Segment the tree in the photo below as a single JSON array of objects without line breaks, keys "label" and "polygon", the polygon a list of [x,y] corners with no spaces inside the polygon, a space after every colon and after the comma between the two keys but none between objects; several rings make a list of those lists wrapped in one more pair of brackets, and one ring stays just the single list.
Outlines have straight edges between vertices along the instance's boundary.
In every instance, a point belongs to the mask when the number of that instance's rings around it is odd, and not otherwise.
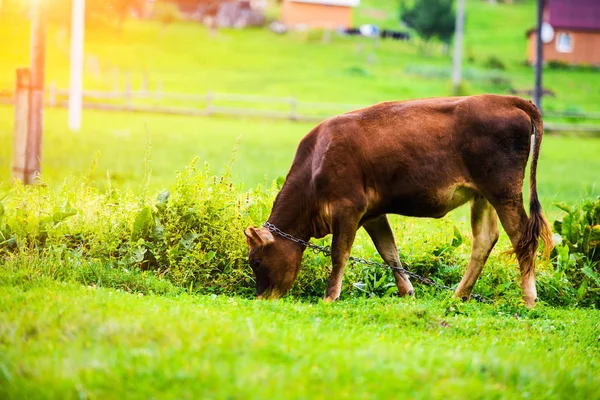
[{"label": "tree", "polygon": [[415,30],[422,39],[427,43],[433,38],[436,37],[445,44],[449,44],[453,36],[455,25],[455,11],[453,8],[453,0],[416,0],[411,8],[407,7],[404,1],[401,2],[401,21],[411,28]]}]

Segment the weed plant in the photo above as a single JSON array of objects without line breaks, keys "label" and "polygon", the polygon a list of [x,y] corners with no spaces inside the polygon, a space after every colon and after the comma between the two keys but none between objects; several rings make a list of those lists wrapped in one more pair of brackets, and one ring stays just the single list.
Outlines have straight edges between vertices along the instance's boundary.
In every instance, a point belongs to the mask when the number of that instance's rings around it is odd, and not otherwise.
[{"label": "weed plant", "polygon": [[[103,192],[90,186],[87,179],[78,184],[66,183],[56,190],[42,183],[29,187],[18,184],[0,195],[0,252],[2,259],[2,280],[35,280],[38,275],[143,293],[167,293],[185,291],[196,293],[252,296],[254,292],[254,277],[246,262],[247,249],[242,230],[251,225],[259,226],[267,220],[274,197],[284,180],[280,178],[267,187],[259,186],[247,192],[232,183],[228,168],[222,176],[213,175],[207,164],[200,168],[195,161],[177,175],[176,182],[170,189],[151,194],[147,187],[149,179],[144,179],[145,188],[136,192],[111,188]],[[538,262],[538,284],[542,300],[552,305],[572,305],[599,306],[600,288],[598,253],[598,201],[571,207],[560,206],[570,214],[553,225],[564,240],[556,249],[551,263]],[[469,226],[448,219],[431,221],[426,225],[416,223],[414,219],[393,217],[393,225],[398,241],[401,261],[412,271],[450,286],[458,284],[470,256]],[[510,248],[507,239],[503,236],[474,290],[498,302],[520,298],[517,262],[502,253]],[[375,297],[396,295],[392,272],[352,263],[347,266],[342,293],[343,297]],[[326,256],[307,251],[297,280],[290,295],[309,298],[323,296],[330,271],[330,260]],[[364,232],[359,232],[353,251],[353,255],[381,261],[373,245]],[[433,289],[418,285],[418,295],[434,295]],[[315,242],[326,245],[331,244],[328,237]]]}]

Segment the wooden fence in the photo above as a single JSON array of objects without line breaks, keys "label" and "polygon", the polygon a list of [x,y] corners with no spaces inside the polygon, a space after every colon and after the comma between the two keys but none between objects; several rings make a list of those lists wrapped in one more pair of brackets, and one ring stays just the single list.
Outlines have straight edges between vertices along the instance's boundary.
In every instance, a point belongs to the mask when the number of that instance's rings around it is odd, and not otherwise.
[{"label": "wooden fence", "polygon": [[[347,104],[300,101],[294,97],[283,97],[209,92],[202,94],[179,93],[156,91],[139,91],[127,90],[119,92],[90,90],[83,93],[85,109],[92,109],[114,111],[125,111],[196,116],[207,116],[218,115],[240,117],[256,117],[272,119],[286,119],[296,121],[320,121],[328,117],[366,106],[359,104]],[[58,89],[51,85],[48,90],[47,101],[48,107],[68,107],[68,90]]]},{"label": "wooden fence", "polygon": [[[255,117],[273,119],[285,119],[295,121],[318,122],[334,115],[365,107],[365,104],[349,104],[301,101],[293,97],[281,97],[209,92],[205,94],[196,94],[141,90],[132,90],[128,84],[124,91],[111,91],[89,90],[83,92],[85,109],[112,111],[122,111],[194,116],[210,116],[217,115],[237,117]],[[600,113],[590,113],[549,111],[544,113],[546,130],[550,132],[569,132],[579,134],[600,135],[600,124],[574,124],[568,120],[600,120]],[[46,106],[51,107],[68,108],[68,90],[58,88],[51,83],[46,90]],[[0,103],[13,104],[12,92],[0,91]],[[547,122],[561,118],[562,122]]]}]

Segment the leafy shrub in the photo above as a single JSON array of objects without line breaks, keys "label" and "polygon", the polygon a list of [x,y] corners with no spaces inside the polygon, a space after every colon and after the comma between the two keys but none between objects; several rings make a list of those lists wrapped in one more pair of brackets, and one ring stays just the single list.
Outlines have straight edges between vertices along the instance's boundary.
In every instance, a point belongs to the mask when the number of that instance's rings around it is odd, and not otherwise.
[{"label": "leafy shrub", "polygon": [[[17,184],[0,202],[0,254],[14,264],[15,260],[26,259],[44,275],[48,273],[58,279],[73,279],[86,284],[106,285],[127,290],[144,292],[141,282],[167,280],[178,288],[196,292],[251,296],[254,292],[254,278],[247,264],[247,247],[242,232],[249,225],[260,226],[267,218],[276,193],[284,179],[280,178],[270,187],[243,192],[232,184],[227,173],[221,177],[213,176],[208,167],[200,168],[194,162],[178,175],[174,186],[155,195],[136,195],[129,191],[120,192],[112,189],[102,193],[84,183],[80,185],[66,185],[55,192],[46,186],[26,187]],[[450,233],[440,240],[430,240],[430,232],[414,229],[407,247],[402,249],[401,259],[414,271],[445,282],[456,282],[460,277],[459,265],[463,265],[469,251],[462,245],[463,251],[458,248],[463,239],[455,228],[442,221],[440,227]],[[291,292],[295,296],[322,297],[328,282],[331,266],[330,257],[308,251],[304,255],[303,265]],[[360,265],[348,265],[342,295],[363,295],[359,288],[362,281],[370,284],[374,276],[379,283],[366,289],[376,295],[390,294],[396,289],[392,273]],[[381,261],[369,239],[361,231],[352,255]],[[315,241],[322,245],[330,245],[332,239],[327,238]],[[145,278],[133,278],[141,273]],[[401,223],[397,229],[405,230]]]},{"label": "leafy shrub", "polygon": [[504,70],[507,68],[506,67],[504,63],[501,59],[494,55],[490,55],[487,59],[485,63],[485,67],[491,69],[500,70]]},{"label": "leafy shrub", "polygon": [[571,68],[571,67],[567,62],[563,61],[555,60],[551,60],[546,63],[546,64],[549,69],[560,70],[566,70]]},{"label": "leafy shrub", "polygon": [[568,63],[564,61],[554,60],[546,62],[546,66],[550,69],[559,70],[567,70],[585,72],[587,71],[592,72],[598,71],[599,67],[597,65],[581,64],[573,65]]},{"label": "leafy shrub", "polygon": [[114,269],[132,271],[150,270],[181,287],[194,287],[206,293],[249,294],[253,289],[251,271],[246,265],[247,251],[242,231],[255,220],[265,221],[275,189],[264,191],[259,188],[247,193],[240,193],[231,182],[228,175],[221,177],[211,176],[208,167],[198,172],[194,163],[179,175],[171,192],[163,191],[154,199],[136,197],[130,192],[120,193],[113,190],[101,194],[86,185],[70,189],[66,187],[56,194],[43,186],[25,187],[17,184],[5,197],[0,205],[0,252],[6,257],[22,257],[30,254],[46,257],[50,254],[58,255],[63,260],[74,257],[86,262],[99,262]]},{"label": "leafy shrub", "polygon": [[581,204],[570,206],[563,203],[555,203],[555,205],[567,214],[561,219],[554,222],[555,240],[559,242],[553,251],[555,258],[554,263],[558,280],[568,281],[572,289],[564,295],[575,296],[576,301],[582,305],[591,305],[600,306],[600,197],[596,200],[585,200]]},{"label": "leafy shrub", "polygon": [[[26,280],[48,277],[142,293],[178,293],[182,291],[249,296],[254,295],[254,277],[247,263],[247,246],[242,232],[249,225],[260,226],[267,218],[276,193],[283,183],[282,177],[268,187],[244,191],[233,185],[227,172],[221,177],[213,176],[207,165],[200,169],[195,162],[179,174],[173,187],[150,196],[144,188],[141,194],[111,189],[101,193],[84,182],[78,185],[71,184],[54,190],[44,185],[28,187],[16,184],[8,193],[0,194],[0,259],[5,269],[0,270],[0,281]],[[552,305],[599,305],[600,291],[598,249],[600,222],[599,200],[574,207],[560,206],[568,214],[554,226],[564,241],[555,250],[552,268],[540,267],[538,275],[540,298]],[[397,238],[401,262],[411,271],[452,287],[458,283],[470,257],[470,242],[460,232],[468,229],[449,220],[431,221],[426,228],[414,219],[393,216],[392,225]],[[396,295],[395,281],[391,271],[351,263],[346,267],[341,296],[363,297]],[[499,302],[503,297],[520,298],[518,269],[514,260],[510,262],[499,257],[497,251],[488,261],[485,272],[478,281],[474,291]],[[295,296],[321,298],[327,285],[331,268],[331,258],[306,250],[300,272],[290,293]],[[360,230],[351,255],[382,262],[367,234]],[[415,287],[419,295],[440,293],[417,283]],[[314,241],[320,245],[331,245],[331,237]]]}]

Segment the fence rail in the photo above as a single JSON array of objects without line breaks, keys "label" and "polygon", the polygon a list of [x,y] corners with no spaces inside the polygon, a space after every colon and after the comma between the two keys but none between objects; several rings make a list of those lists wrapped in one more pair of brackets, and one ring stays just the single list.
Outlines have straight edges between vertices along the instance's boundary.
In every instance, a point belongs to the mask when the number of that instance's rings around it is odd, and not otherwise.
[{"label": "fence rail", "polygon": [[[128,111],[132,112],[195,116],[207,116],[218,115],[240,117],[254,117],[274,119],[286,119],[295,121],[318,122],[334,115],[365,107],[365,104],[350,104],[300,101],[293,97],[285,97],[209,92],[202,94],[182,93],[142,90],[136,91],[127,88],[123,91],[86,90],[83,94],[85,109],[112,111]],[[600,135],[600,125],[557,123],[546,122],[545,129],[550,132],[568,132],[581,134]],[[68,90],[58,88],[52,84],[46,89],[46,106],[64,108],[68,107]],[[543,117],[554,119],[600,120],[600,113],[585,113],[570,111],[546,111]],[[13,104],[13,93],[8,91],[0,91],[0,104]]]}]

